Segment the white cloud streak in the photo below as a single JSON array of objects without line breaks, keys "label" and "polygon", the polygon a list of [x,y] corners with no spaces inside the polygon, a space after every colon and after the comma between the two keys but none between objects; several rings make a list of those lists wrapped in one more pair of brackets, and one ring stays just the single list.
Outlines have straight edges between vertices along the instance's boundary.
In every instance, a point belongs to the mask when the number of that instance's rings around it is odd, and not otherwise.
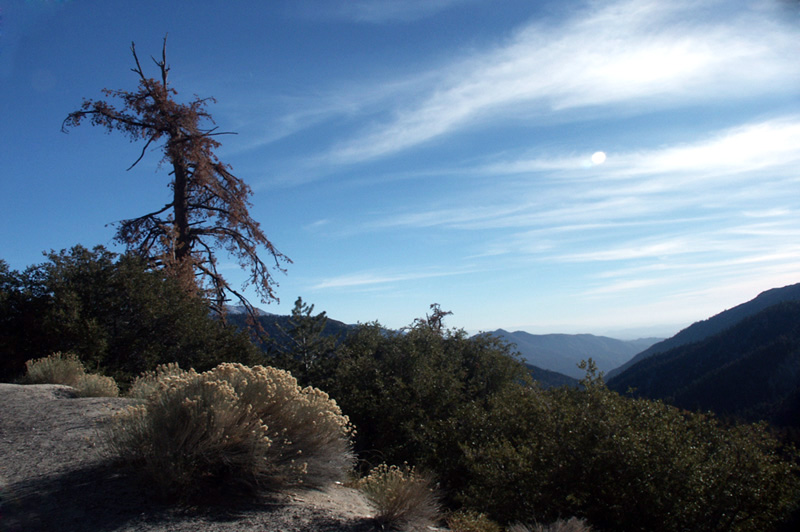
[{"label": "white cloud streak", "polygon": [[401,21],[413,21],[433,15],[445,10],[472,0],[349,0],[338,5],[335,12],[336,16],[357,22],[379,24]]},{"label": "white cloud streak", "polygon": [[[653,217],[667,215],[660,223],[675,223],[684,217],[675,213],[690,207],[704,207],[708,217],[709,206],[722,200],[729,202],[734,199],[745,205],[755,199],[771,198],[780,203],[788,185],[800,183],[800,117],[795,116],[749,124],[710,134],[697,142],[627,153],[610,154],[603,167],[588,168],[577,158],[547,160],[522,158],[465,171],[483,175],[492,184],[499,177],[515,176],[516,180],[507,184],[514,190],[495,205],[463,205],[463,198],[456,199],[459,205],[396,215],[371,224],[370,228],[415,227],[419,228],[436,226],[468,230],[535,227],[555,230],[572,227],[582,232],[590,224],[650,223]],[[773,210],[762,214],[787,213],[786,209],[774,204]]]},{"label": "white cloud streak", "polygon": [[379,285],[441,277],[446,277],[471,273],[473,271],[464,270],[460,271],[436,272],[381,273],[373,272],[359,272],[351,274],[347,274],[325,279],[312,286],[311,290],[336,289]]},{"label": "white cloud streak", "polygon": [[800,44],[794,35],[759,10],[739,9],[731,13],[732,3],[711,1],[701,2],[685,1],[630,0],[618,2],[595,2],[585,11],[560,24],[532,23],[520,30],[507,44],[442,69],[446,74],[437,84],[419,86],[418,103],[396,109],[393,119],[335,147],[329,157],[333,162],[348,163],[381,157],[463,129],[476,122],[523,116],[534,116],[588,106],[666,105],[784,91],[800,79],[795,57],[800,56]]}]

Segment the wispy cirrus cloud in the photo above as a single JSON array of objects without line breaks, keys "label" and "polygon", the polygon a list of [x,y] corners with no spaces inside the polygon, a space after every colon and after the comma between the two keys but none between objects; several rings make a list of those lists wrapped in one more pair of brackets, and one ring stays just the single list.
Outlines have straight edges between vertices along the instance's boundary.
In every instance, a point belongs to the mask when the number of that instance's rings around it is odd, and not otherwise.
[{"label": "wispy cirrus cloud", "polygon": [[[800,117],[792,116],[747,124],[707,134],[695,141],[653,149],[610,154],[604,165],[588,169],[584,158],[529,159],[525,157],[464,170],[465,174],[479,174],[494,186],[497,179],[511,176],[515,179],[504,185],[513,192],[492,196],[490,191],[480,190],[482,204],[476,205],[459,197],[454,198],[452,206],[443,205],[385,217],[369,224],[369,230],[405,227],[443,227],[466,230],[513,228],[538,228],[586,230],[589,224],[621,224],[676,223],[687,217],[681,212],[690,207],[709,206],[719,201],[720,192],[724,191],[727,203],[737,199],[744,207],[754,198],[772,198],[778,203],[762,215],[787,212],[781,205],[787,184],[800,183]],[[688,220],[693,224],[709,214],[696,211]]]},{"label": "wispy cirrus cloud", "polygon": [[218,102],[217,109],[226,115],[225,119],[244,139],[237,143],[237,151],[253,150],[311,128],[336,121],[349,121],[383,108],[387,101],[402,101],[421,84],[426,84],[432,74],[422,73],[418,76],[398,80],[364,81],[360,83],[344,82],[325,88],[317,88],[313,90],[295,90],[290,93],[259,90],[253,90],[244,104],[237,101]]},{"label": "wispy cirrus cloud", "polygon": [[348,288],[390,284],[424,279],[462,275],[475,272],[472,270],[460,270],[458,271],[426,271],[404,272],[383,272],[367,271],[341,275],[322,280],[311,287],[314,290]]},{"label": "wispy cirrus cloud", "polygon": [[698,134],[695,141],[621,153],[610,153],[606,164],[588,168],[581,157],[545,159],[519,158],[463,170],[483,176],[491,186],[480,191],[430,199],[430,205],[366,222],[362,231],[423,230],[434,228],[471,244],[462,250],[464,257],[493,266],[534,264],[593,270],[584,282],[584,296],[605,297],[670,286],[722,283],[721,278],[748,285],[745,279],[755,271],[788,282],[799,273],[800,247],[794,235],[800,234],[800,211],[792,194],[800,185],[800,116],[789,116]]},{"label": "wispy cirrus cloud", "polygon": [[721,175],[728,176],[769,167],[793,167],[800,159],[800,116],[792,115],[747,123],[719,131],[706,132],[702,138],[672,146],[618,153],[609,153],[606,162],[594,172],[586,172],[590,165],[588,155],[553,158],[531,157],[517,157],[476,168],[473,172],[493,175],[505,175],[547,173],[576,176],[596,176],[600,178],[638,178],[657,174],[680,175],[690,174],[693,178]]},{"label": "wispy cirrus cloud", "polygon": [[[800,79],[800,72],[792,58],[800,55],[796,35],[762,12],[741,6],[729,12],[730,3],[680,1],[667,3],[654,0],[630,0],[612,3],[596,2],[563,22],[534,22],[522,28],[508,42],[488,52],[481,52],[440,69],[444,74],[434,83],[416,86],[418,101],[394,109],[393,117],[336,146],[329,155],[330,161],[346,163],[373,159],[415,146],[437,137],[467,128],[477,122],[520,117],[533,117],[581,107],[598,106],[667,106],[731,97],[735,98],[782,91]],[[710,9],[715,16],[707,16]]]},{"label": "wispy cirrus cloud", "polygon": [[382,23],[402,21],[412,21],[427,17],[461,4],[475,0],[349,0],[328,9],[335,16],[358,22],[383,24]]}]

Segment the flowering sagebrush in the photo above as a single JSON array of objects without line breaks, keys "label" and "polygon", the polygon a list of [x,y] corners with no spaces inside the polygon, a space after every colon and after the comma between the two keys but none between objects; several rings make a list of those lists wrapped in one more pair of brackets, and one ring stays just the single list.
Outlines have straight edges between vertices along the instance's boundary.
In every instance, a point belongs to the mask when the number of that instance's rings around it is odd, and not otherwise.
[{"label": "flowering sagebrush", "polygon": [[173,363],[158,365],[154,371],[146,371],[139,375],[132,383],[127,393],[127,396],[136,399],[145,400],[151,395],[159,389],[160,381],[168,377],[179,376],[185,375],[190,372],[194,372],[194,370],[184,370],[180,368],[178,364],[173,362]]},{"label": "flowering sagebrush", "polygon": [[113,378],[96,374],[87,374],[83,364],[75,354],[56,352],[47,357],[26,361],[26,369],[25,382],[32,384],[61,384],[73,387],[77,396],[82,397],[115,397],[119,395],[119,389],[116,382]]},{"label": "flowering sagebrush", "polygon": [[26,369],[25,382],[32,384],[61,384],[71,386],[77,383],[78,379],[86,373],[82,363],[75,354],[56,352],[47,357],[29,360],[25,363]]},{"label": "flowering sagebrush", "polygon": [[490,519],[485,514],[473,511],[466,510],[462,510],[449,514],[446,519],[447,528],[453,532],[502,532],[504,528]]},{"label": "flowering sagebrush", "polygon": [[422,530],[435,523],[439,515],[438,500],[430,478],[418,472],[412,467],[381,464],[371,470],[367,476],[359,480],[356,485],[376,508],[375,519],[383,529],[406,530]]},{"label": "flowering sagebrush", "polygon": [[119,388],[115,380],[111,377],[95,374],[84,374],[79,377],[74,385],[76,393],[79,397],[117,397],[119,394]]},{"label": "flowering sagebrush", "polygon": [[131,391],[133,396],[142,399],[142,403],[129,408],[117,416],[109,431],[110,448],[123,460],[138,467],[148,480],[157,486],[162,495],[187,500],[212,484],[219,486],[238,485],[249,489],[296,483],[313,484],[324,480],[341,478],[352,465],[350,442],[352,427],[335,402],[322,392],[313,388],[300,388],[289,372],[262,366],[251,367],[226,363],[203,373],[181,369],[176,365],[162,366],[136,380]]},{"label": "flowering sagebrush", "polygon": [[521,524],[514,524],[508,528],[508,532],[591,532],[591,527],[583,520],[573,517],[568,520],[561,519],[549,525],[543,525],[539,524],[535,525],[531,528]]}]

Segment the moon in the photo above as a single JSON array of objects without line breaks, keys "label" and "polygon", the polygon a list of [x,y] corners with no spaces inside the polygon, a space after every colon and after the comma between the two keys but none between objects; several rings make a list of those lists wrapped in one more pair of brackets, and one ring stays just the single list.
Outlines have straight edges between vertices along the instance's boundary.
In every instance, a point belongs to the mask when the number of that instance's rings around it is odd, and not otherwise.
[{"label": "moon", "polygon": [[594,165],[598,165],[603,164],[606,160],[606,153],[602,151],[598,151],[594,153],[593,153],[591,157],[591,160]]}]

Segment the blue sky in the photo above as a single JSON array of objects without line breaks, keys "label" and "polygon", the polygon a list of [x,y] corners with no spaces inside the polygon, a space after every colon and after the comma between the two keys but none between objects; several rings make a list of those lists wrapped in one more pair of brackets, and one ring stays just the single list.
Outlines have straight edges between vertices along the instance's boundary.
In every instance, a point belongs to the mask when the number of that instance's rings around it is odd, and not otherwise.
[{"label": "blue sky", "polygon": [[[800,282],[800,10],[793,1],[642,0],[563,2],[463,0],[223,1],[0,0],[0,257],[17,269],[42,261],[42,250],[112,243],[112,222],[153,211],[168,201],[167,176],[156,150],[127,173],[142,147],[87,125],[63,135],[60,122],[86,98],[99,98],[101,88],[135,89],[129,43],[135,41],[141,58],[159,54],[167,32],[171,83],[185,102],[195,94],[218,99],[210,109],[220,129],[239,133],[224,137],[217,155],[254,189],[251,213],[277,247],[294,261],[286,275],[278,275],[280,304],[259,305],[271,312],[288,313],[298,295],[338,320],[403,327],[436,302],[454,313],[447,324],[474,332],[494,329],[603,334],[627,337],[650,333],[665,335],[750,299],[763,290]],[[232,280],[244,279],[232,264],[226,270]]]}]

